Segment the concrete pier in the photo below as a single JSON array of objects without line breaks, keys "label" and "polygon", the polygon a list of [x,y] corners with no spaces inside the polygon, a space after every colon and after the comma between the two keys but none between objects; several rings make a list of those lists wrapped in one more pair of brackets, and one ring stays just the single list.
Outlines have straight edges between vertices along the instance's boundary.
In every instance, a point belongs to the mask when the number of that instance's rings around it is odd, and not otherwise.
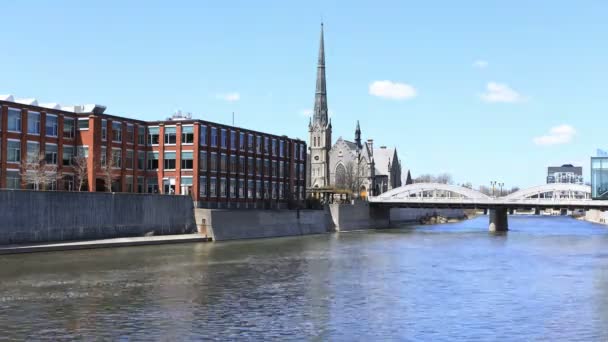
[{"label": "concrete pier", "polygon": [[490,209],[489,222],[489,231],[494,232],[499,232],[508,231],[508,217],[506,208],[496,208],[494,209]]}]

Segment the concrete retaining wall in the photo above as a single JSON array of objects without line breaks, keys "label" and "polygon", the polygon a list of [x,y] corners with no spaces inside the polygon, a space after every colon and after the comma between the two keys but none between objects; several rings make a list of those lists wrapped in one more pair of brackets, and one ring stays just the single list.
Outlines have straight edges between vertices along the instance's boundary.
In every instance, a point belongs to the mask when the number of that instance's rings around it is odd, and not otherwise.
[{"label": "concrete retaining wall", "polygon": [[599,210],[595,209],[590,209],[585,213],[584,218],[587,221],[603,224],[608,224],[608,212],[603,212]]},{"label": "concrete retaining wall", "polygon": [[390,224],[390,208],[382,208],[370,207],[367,202],[358,202],[353,205],[345,204],[330,204],[329,206],[332,220],[337,231],[346,231],[383,228],[388,228]]},{"label": "concrete retaining wall", "polygon": [[324,210],[246,210],[216,209],[195,209],[196,224],[199,228],[199,232],[206,232],[214,241],[291,236],[326,233],[333,230],[328,213]]},{"label": "concrete retaining wall", "polygon": [[465,214],[464,210],[460,209],[434,209],[412,208],[393,208],[390,212],[391,223],[419,222],[422,217],[429,216],[439,216],[444,217],[450,219],[459,219],[464,218]]},{"label": "concrete retaining wall", "polygon": [[187,196],[174,196],[118,193],[54,192],[0,190],[0,244],[51,242],[141,236],[147,234],[164,235],[196,232],[191,198]]}]

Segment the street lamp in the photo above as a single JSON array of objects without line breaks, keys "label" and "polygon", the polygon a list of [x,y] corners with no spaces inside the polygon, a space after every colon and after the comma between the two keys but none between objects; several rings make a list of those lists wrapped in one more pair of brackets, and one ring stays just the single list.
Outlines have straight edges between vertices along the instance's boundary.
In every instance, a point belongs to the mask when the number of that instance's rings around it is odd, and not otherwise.
[{"label": "street lamp", "polygon": [[496,181],[492,181],[490,182],[492,189],[492,196],[493,198],[495,194],[494,190],[495,192],[495,187],[497,184],[497,182]]},{"label": "street lamp", "polygon": [[500,182],[502,183],[499,183],[500,189],[500,197],[502,197],[502,191],[504,184],[504,182]]}]

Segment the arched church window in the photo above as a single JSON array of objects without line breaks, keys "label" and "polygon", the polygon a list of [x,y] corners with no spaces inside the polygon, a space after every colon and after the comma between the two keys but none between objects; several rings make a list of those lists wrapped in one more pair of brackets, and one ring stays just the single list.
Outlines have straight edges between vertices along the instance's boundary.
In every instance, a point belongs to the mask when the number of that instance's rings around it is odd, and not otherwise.
[{"label": "arched church window", "polygon": [[335,174],[335,184],[337,188],[342,189],[346,189],[348,184],[347,185],[346,173],[346,169],[343,164],[339,163],[336,167]]}]

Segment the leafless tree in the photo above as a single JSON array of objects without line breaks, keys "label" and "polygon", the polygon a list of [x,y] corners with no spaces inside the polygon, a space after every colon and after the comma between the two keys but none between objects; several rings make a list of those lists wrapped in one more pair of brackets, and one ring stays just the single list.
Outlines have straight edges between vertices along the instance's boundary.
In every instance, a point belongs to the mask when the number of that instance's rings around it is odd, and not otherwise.
[{"label": "leafless tree", "polygon": [[88,176],[87,167],[87,156],[73,156],[72,162],[75,174],[75,180],[77,185],[78,191],[82,191],[82,187],[87,181]]},{"label": "leafless tree", "polygon": [[104,184],[106,192],[112,192],[112,185],[113,181],[119,179],[120,177],[119,175],[115,175],[113,172],[115,168],[116,164],[115,163],[114,158],[107,158],[104,165],[103,166],[100,162],[100,170],[102,171],[104,182]]},{"label": "leafless tree", "polygon": [[453,184],[453,180],[451,175],[448,173],[442,173],[435,176],[430,174],[423,174],[418,177],[414,179],[414,183],[436,183],[449,184]]},{"label": "leafless tree", "polygon": [[345,187],[343,188],[351,190],[354,194],[358,194],[361,187],[365,178],[365,165],[361,162],[358,163],[354,161],[350,161],[346,164],[345,181],[344,180]]},{"label": "leafless tree", "polygon": [[21,166],[21,178],[28,184],[32,184],[35,190],[40,190],[46,188],[46,186],[56,181],[59,177],[57,171],[57,165],[46,163],[45,156],[42,152],[35,156],[28,156]]}]

